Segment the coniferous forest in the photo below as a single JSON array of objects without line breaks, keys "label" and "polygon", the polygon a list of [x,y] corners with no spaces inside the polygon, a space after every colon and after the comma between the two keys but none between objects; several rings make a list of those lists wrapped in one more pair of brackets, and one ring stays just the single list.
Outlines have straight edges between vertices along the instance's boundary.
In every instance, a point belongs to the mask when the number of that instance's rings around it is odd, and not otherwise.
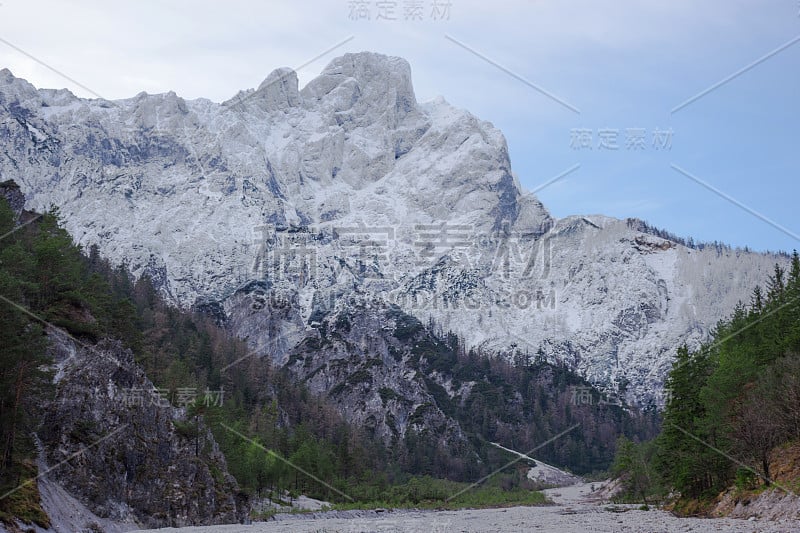
[{"label": "coniferous forest", "polygon": [[626,480],[626,497],[635,500],[659,500],[671,492],[679,497],[677,509],[696,513],[732,485],[739,490],[758,490],[774,486],[784,490],[797,490],[795,479],[775,481],[776,472],[770,469],[800,436],[800,257],[794,252],[788,272],[777,265],[765,288],[755,287],[750,302],[739,305],[731,316],[717,325],[712,338],[701,349],[691,352],[685,347],[679,349],[666,384],[669,399],[665,407],[661,432],[653,441],[635,443],[623,438],[619,444],[614,470]]}]

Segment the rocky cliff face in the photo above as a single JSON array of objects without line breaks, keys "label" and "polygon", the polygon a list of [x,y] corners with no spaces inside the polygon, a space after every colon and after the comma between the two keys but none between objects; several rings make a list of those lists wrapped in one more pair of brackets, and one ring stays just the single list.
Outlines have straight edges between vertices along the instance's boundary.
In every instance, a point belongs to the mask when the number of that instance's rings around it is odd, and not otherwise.
[{"label": "rocky cliff face", "polygon": [[419,432],[434,427],[440,446],[451,449],[466,446],[466,438],[458,424],[444,413],[431,391],[431,386],[442,386],[439,376],[424,373],[426,350],[437,348],[437,343],[416,319],[401,312],[398,307],[377,312],[355,308],[342,309],[316,318],[314,331],[292,350],[286,366],[307,385],[310,391],[327,397],[356,425],[367,429],[388,446],[404,439],[410,430]]},{"label": "rocky cliff face", "polygon": [[103,341],[93,346],[79,344],[62,333],[54,332],[50,335],[53,354],[57,365],[55,398],[46,410],[46,417],[39,435],[45,450],[45,459],[49,465],[59,465],[48,474],[98,516],[115,522],[136,523],[146,528],[239,522],[247,515],[246,499],[239,498],[236,481],[227,472],[226,462],[210,432],[202,423],[186,416],[185,409],[176,409],[156,393],[153,385],[134,362],[131,352],[114,341]]},{"label": "rocky cliff face", "polygon": [[[638,225],[600,216],[553,218],[536,198],[523,190],[512,172],[505,139],[493,126],[438,99],[421,105],[414,96],[409,65],[404,60],[363,52],[337,58],[302,90],[293,71],[277,69],[255,90],[243,91],[222,105],[202,99],[187,102],[175,94],[143,95],[120,101],[82,100],[67,91],[39,90],[5,70],[0,71],[0,176],[18,180],[31,208],[59,205],[69,230],[81,245],[98,244],[104,256],[154,278],[177,305],[210,308],[259,353],[285,364],[314,330],[315,317],[363,298],[381,302],[383,310],[395,305],[426,323],[431,319],[464,337],[468,344],[494,350],[518,350],[565,362],[605,389],[622,390],[635,402],[656,401],[676,346],[684,342],[694,345],[766,276],[781,257],[721,249],[692,249],[651,234]],[[332,383],[322,370],[311,382],[318,390]],[[396,387],[411,379],[398,370]]]}]

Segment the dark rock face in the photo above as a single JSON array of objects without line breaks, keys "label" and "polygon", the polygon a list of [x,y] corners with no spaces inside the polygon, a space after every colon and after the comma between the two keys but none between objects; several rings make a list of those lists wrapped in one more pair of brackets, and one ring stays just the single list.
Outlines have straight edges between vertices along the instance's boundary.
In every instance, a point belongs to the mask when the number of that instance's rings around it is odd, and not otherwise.
[{"label": "dark rock face", "polygon": [[442,448],[455,449],[466,445],[466,438],[459,424],[442,411],[430,388],[446,386],[437,373],[429,374],[422,369],[429,367],[429,357],[435,357],[439,343],[433,339],[417,319],[405,314],[398,308],[370,308],[368,303],[363,302],[354,310],[343,310],[318,317],[314,334],[307,336],[290,354],[287,366],[313,393],[326,396],[352,424],[364,428],[388,446],[406,437],[409,432],[432,430]]},{"label": "dark rock face", "polygon": [[55,333],[51,337],[57,369],[57,392],[47,412],[40,435],[49,465],[61,464],[49,474],[98,515],[115,520],[133,520],[147,528],[241,522],[247,515],[247,502],[241,499],[236,481],[227,471],[226,463],[211,433],[201,420],[187,419],[184,410],[171,407],[153,391],[154,387],[134,361],[132,353],[116,341],[104,340],[92,347],[81,345],[61,334]]},{"label": "dark rock face", "polygon": [[0,182],[0,196],[6,200],[14,213],[18,221],[24,208],[25,198],[21,191],[19,186],[12,180]]}]

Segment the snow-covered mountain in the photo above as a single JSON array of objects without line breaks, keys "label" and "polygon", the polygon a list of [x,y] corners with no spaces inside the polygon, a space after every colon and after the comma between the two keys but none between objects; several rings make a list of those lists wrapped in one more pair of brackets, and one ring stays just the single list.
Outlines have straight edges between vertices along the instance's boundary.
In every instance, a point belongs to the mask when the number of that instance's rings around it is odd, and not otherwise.
[{"label": "snow-covered mountain", "polygon": [[556,220],[533,195],[523,190],[513,172],[505,139],[492,125],[439,99],[418,104],[406,60],[361,52],[337,58],[300,91],[294,71],[277,69],[255,90],[244,91],[222,104],[203,99],[187,101],[172,93],[112,101],[79,99],[66,90],[39,90],[5,70],[0,71],[0,177],[18,182],[32,210],[58,204],[69,232],[84,246],[97,245],[104,256],[129,266],[136,275],[149,274],[176,304],[212,310],[259,353],[286,363],[293,348],[312,331],[322,312],[396,304],[407,312],[462,336],[468,345],[567,362],[588,379],[610,389],[624,388],[632,400],[656,399],[677,345],[700,343],[715,324],[786,258],[714,247],[698,249],[656,236],[638,221],[623,221],[602,216],[577,216]]}]

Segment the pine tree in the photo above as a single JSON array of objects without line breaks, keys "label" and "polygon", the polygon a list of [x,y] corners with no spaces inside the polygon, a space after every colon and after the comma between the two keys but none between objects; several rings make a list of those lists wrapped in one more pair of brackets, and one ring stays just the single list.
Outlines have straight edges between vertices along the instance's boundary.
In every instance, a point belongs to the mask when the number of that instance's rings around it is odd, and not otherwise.
[{"label": "pine tree", "polygon": [[699,495],[713,486],[713,460],[709,460],[708,449],[689,434],[701,439],[708,439],[702,422],[706,413],[700,393],[708,378],[711,360],[709,353],[702,351],[691,355],[687,347],[683,346],[678,350],[676,359],[664,387],[671,393],[664,413],[662,433],[658,436],[658,451],[654,461],[661,476],[672,486],[685,495]]},{"label": "pine tree", "polygon": [[35,420],[30,417],[28,412],[46,391],[49,383],[49,376],[45,366],[49,363],[45,350],[45,339],[42,327],[23,311],[32,292],[36,287],[22,276],[31,276],[33,261],[32,254],[26,249],[25,238],[31,231],[21,231],[8,235],[14,228],[15,220],[13,213],[4,199],[0,199],[0,234],[7,235],[0,243],[0,295],[4,296],[0,304],[0,453],[0,484],[4,487],[8,484],[21,451],[23,457],[31,453],[30,432],[35,426]]}]

